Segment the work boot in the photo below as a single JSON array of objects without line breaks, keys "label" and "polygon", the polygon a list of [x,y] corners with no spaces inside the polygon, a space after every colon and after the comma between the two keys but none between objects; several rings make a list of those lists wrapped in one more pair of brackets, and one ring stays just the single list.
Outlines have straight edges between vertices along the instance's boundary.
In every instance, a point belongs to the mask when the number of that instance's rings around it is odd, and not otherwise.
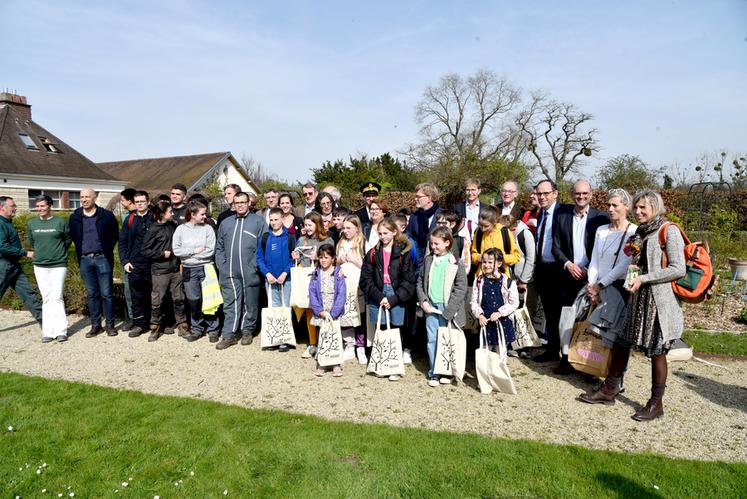
[{"label": "work boot", "polygon": [[217,343],[216,348],[218,350],[223,350],[228,348],[229,347],[238,343],[238,339],[232,338],[228,339],[224,338],[225,339],[221,339],[221,341]]},{"label": "work boot", "polygon": [[251,332],[248,333],[241,336],[241,345],[246,346],[251,345],[253,341],[253,336]]},{"label": "work boot", "polygon": [[162,330],[160,326],[161,325],[154,324],[150,326],[150,334],[148,338],[148,342],[152,342],[157,341],[162,334]]},{"label": "work boot", "polygon": [[134,338],[138,337],[144,333],[145,331],[139,326],[135,326],[135,327],[131,329],[128,333],[129,338]]},{"label": "work boot", "polygon": [[113,337],[118,335],[118,333],[114,326],[112,325],[108,325],[107,324],[106,329],[107,336]]},{"label": "work boot", "polygon": [[130,331],[134,326],[133,322],[131,319],[127,319],[121,324],[120,329],[121,331],[126,332]]},{"label": "work boot", "polygon": [[594,404],[614,405],[616,396],[619,394],[620,386],[620,378],[609,376],[600,387],[588,393],[580,395],[579,399],[585,403]]},{"label": "work boot", "polygon": [[90,329],[85,335],[86,338],[92,338],[96,336],[102,332],[103,330],[101,326],[102,325],[92,325]]},{"label": "work boot", "polygon": [[632,417],[634,420],[642,422],[656,419],[664,415],[663,404],[662,400],[666,385],[659,385],[653,384],[651,391],[651,396],[646,405],[635,413]]},{"label": "work boot", "polygon": [[177,333],[179,337],[184,338],[190,335],[190,329],[189,325],[185,322],[178,324],[177,329],[178,333]]}]

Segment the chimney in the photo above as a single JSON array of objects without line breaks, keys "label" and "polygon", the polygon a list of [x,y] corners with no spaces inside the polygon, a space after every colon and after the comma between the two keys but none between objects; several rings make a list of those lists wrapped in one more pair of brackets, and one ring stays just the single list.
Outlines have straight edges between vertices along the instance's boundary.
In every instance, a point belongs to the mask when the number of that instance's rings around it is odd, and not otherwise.
[{"label": "chimney", "polygon": [[31,105],[28,104],[25,96],[21,96],[11,92],[8,88],[4,92],[0,93],[0,106],[5,105],[9,105],[15,109],[23,118],[25,120],[31,120]]}]

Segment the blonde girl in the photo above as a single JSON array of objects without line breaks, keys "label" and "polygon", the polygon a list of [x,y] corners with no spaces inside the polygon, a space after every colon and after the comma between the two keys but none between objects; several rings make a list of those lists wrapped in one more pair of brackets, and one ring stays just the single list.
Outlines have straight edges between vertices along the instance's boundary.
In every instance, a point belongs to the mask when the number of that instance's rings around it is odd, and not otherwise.
[{"label": "blonde girl", "polygon": [[365,308],[365,298],[359,284],[360,272],[365,254],[364,249],[365,241],[360,220],[357,215],[349,215],[344,220],[342,227],[340,240],[337,246],[337,261],[346,279],[347,291],[348,296],[355,296],[358,304],[357,313],[351,303],[346,303],[345,310],[340,320],[343,339],[345,345],[344,360],[351,360],[356,356],[360,364],[367,364],[365,349],[365,330],[361,325],[360,314]]}]

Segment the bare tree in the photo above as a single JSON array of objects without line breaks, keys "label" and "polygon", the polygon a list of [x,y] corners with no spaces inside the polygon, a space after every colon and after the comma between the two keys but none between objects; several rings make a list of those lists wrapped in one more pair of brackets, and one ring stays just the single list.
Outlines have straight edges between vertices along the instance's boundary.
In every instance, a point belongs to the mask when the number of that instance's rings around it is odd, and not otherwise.
[{"label": "bare tree", "polygon": [[437,86],[428,86],[416,108],[416,120],[420,127],[421,142],[408,147],[405,153],[416,167],[429,167],[436,164],[450,163],[458,167],[470,161],[516,160],[521,153],[521,133],[514,125],[511,116],[521,99],[521,91],[504,78],[499,78],[495,73],[483,69],[465,80],[459,74],[448,74],[441,78]]},{"label": "bare tree", "polygon": [[572,104],[549,100],[545,94],[534,93],[529,106],[517,116],[515,123],[523,135],[529,151],[543,174],[559,183],[571,172],[576,171],[583,159],[599,151],[596,136],[599,130],[589,127],[589,122],[594,118],[591,114],[580,111]]}]

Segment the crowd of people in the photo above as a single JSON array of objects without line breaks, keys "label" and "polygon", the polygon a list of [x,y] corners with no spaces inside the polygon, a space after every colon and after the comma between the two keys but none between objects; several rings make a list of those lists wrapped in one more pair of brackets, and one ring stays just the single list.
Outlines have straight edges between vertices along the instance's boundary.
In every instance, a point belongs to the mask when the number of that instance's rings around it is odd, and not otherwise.
[{"label": "crowd of people", "polygon": [[[42,343],[67,341],[67,322],[63,297],[69,246],[73,244],[87,295],[90,323],[86,338],[118,335],[114,314],[113,278],[116,248],[122,268],[127,319],[118,329],[135,338],[147,333],[149,342],[174,333],[191,343],[205,336],[221,351],[236,344],[249,345],[259,332],[262,307],[289,307],[292,286],[291,269],[296,266],[315,268],[308,289],[310,308],[295,310],[294,329],[309,340],[301,356],[310,359],[317,355],[318,328],[328,319],[340,320],[345,360],[367,364],[367,337],[374,328],[396,327],[400,330],[404,363],[412,363],[412,350],[425,347],[429,368],[425,381],[432,387],[452,383],[451,377],[434,374],[437,330],[449,324],[484,331],[488,346],[495,349],[502,335],[509,345],[515,338],[514,312],[525,304],[533,316],[543,309],[545,350],[531,357],[534,362],[555,362],[554,373],[562,376],[574,372],[559,331],[562,307],[572,306],[581,295],[594,304],[606,344],[612,348],[611,370],[603,383],[579,398],[584,402],[612,404],[620,391],[631,350],[639,350],[652,360],[651,399],[633,417],[642,421],[663,416],[662,400],[667,378],[666,354],[683,329],[682,311],[669,283],[684,275],[683,240],[677,226],[668,225],[663,246],[657,236],[664,222],[665,207],[659,193],[647,189],[632,196],[622,188],[608,191],[606,212],[591,207],[592,189],[588,180],[573,183],[571,204],[559,204],[557,185],[546,178],[533,187],[529,210],[518,206],[519,184],[510,180],[502,185],[498,204],[489,205],[480,200],[481,182],[472,178],[465,183],[465,199],[448,210],[439,204],[439,191],[433,183],[420,183],[415,190],[416,209],[392,212],[373,180],[360,187],[365,204],[355,212],[340,205],[340,191],[331,185],[320,192],[310,182],[302,187],[303,202],[297,207],[291,194],[270,189],[264,193],[264,209],[257,210],[257,197],[230,183],[223,190],[228,208],[213,219],[209,212],[209,200],[179,184],[153,200],[144,190],[125,189],[119,197],[126,214],[120,224],[112,212],[97,205],[97,193],[90,189],[80,191],[81,206],[66,220],[52,213],[53,200],[44,194],[36,199],[36,215],[27,224],[29,250],[25,250],[11,221],[17,210],[13,198],[0,195],[0,297],[12,286],[42,327]],[[31,257],[42,303],[18,262]],[[530,358],[528,350],[508,351],[509,356]],[[342,365],[332,366],[333,376],[342,376]],[[289,352],[294,345],[280,344],[278,352]],[[327,369],[317,364],[315,374],[322,377]]]}]

